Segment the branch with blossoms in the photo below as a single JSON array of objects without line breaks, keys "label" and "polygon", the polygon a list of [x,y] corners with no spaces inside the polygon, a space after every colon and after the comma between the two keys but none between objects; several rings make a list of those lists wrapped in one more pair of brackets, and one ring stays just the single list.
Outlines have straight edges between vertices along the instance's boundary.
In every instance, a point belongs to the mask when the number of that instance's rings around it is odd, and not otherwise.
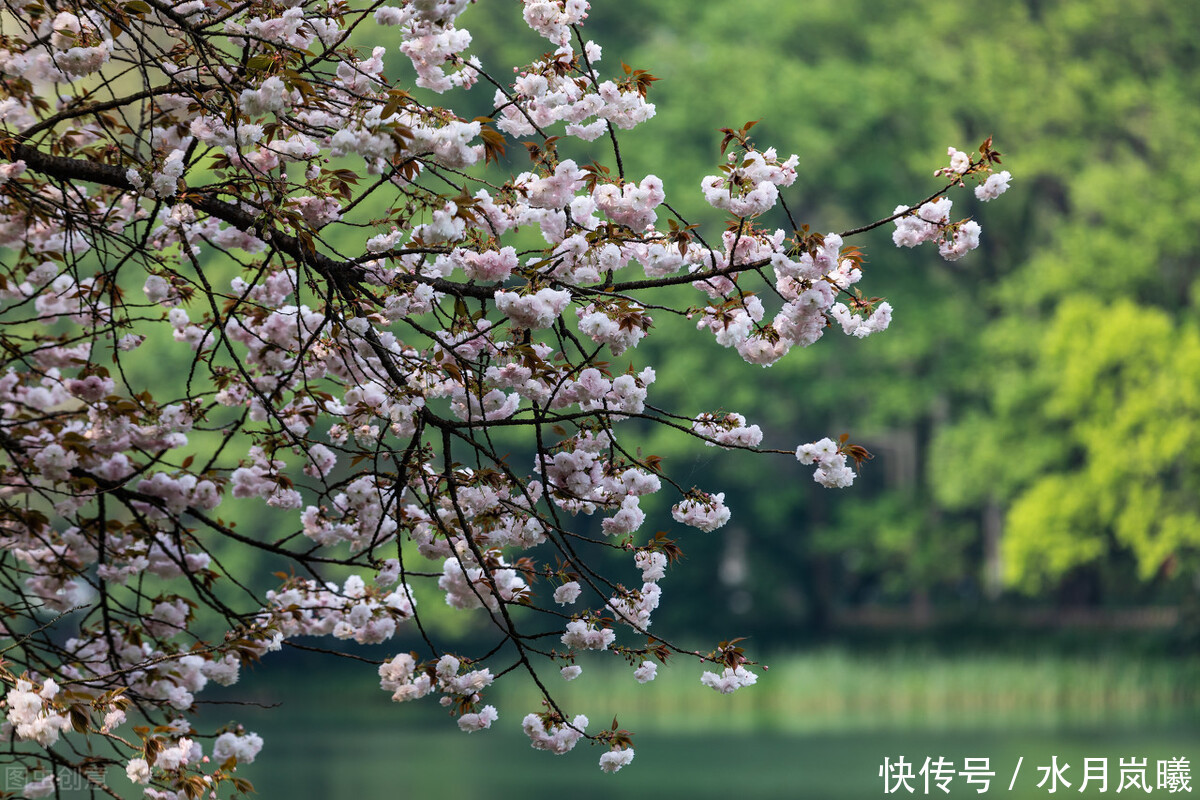
[{"label": "branch with blossoms", "polygon": [[[600,46],[584,38],[585,0],[523,0],[512,3],[552,48],[503,80],[468,53],[467,0],[358,4],[266,0],[96,3],[6,0],[0,46],[0,545],[5,739],[28,771],[25,797],[54,794],[56,768],[118,767],[151,798],[250,791],[236,768],[257,758],[263,740],[236,725],[205,732],[193,727],[197,695],[286,645],[369,658],[304,641],[317,637],[381,645],[409,626],[423,647],[374,662],[384,691],[400,702],[435,694],[463,731],[490,729],[501,714],[484,696],[497,677],[523,672],[544,698],[520,723],[534,747],[564,754],[584,738],[605,749],[599,766],[614,772],[633,760],[632,734],[616,725],[596,733],[556,701],[545,667],[574,680],[583,651],[607,651],[646,684],[669,659],[697,658],[703,684],[725,694],[757,682],[756,666],[734,639],[703,655],[650,631],[666,577],[683,550],[663,533],[647,537],[643,498],[666,492],[675,523],[710,533],[731,519],[722,492],[680,484],[637,447],[631,419],[668,427],[712,446],[796,457],[824,487],[849,487],[868,451],[845,438],[764,448],[762,430],[735,411],[667,410],[648,403],[657,370],[613,370],[611,363],[654,332],[654,315],[680,314],[749,363],[767,367],[837,328],[859,339],[888,328],[892,306],[860,292],[862,254],[845,239],[894,221],[897,246],[935,242],[944,258],[959,258],[978,244],[978,223],[952,220],[949,192],[972,180],[982,201],[1000,195],[1011,180],[988,140],[975,159],[952,148],[947,184],[913,207],[844,234],[778,230],[764,224],[796,179],[799,159],[756,148],[746,127],[724,130],[723,163],[699,187],[708,204],[729,214],[729,227],[711,241],[674,211],[657,176],[626,177],[618,134],[652,118],[652,74],[629,66],[606,80]],[[493,639],[481,653],[448,653],[416,600],[421,583],[433,584],[448,605],[484,619]],[[469,121],[384,74],[395,39],[427,95],[493,87],[492,112]],[[571,140],[609,139],[616,170],[566,157]],[[286,565],[276,576],[242,574],[224,562],[236,548]],[[527,171],[495,178],[521,143],[531,159]],[[661,290],[689,283],[697,302],[677,308]],[[623,553],[627,576],[598,568],[603,552]],[[264,528],[237,527],[249,507]]]}]

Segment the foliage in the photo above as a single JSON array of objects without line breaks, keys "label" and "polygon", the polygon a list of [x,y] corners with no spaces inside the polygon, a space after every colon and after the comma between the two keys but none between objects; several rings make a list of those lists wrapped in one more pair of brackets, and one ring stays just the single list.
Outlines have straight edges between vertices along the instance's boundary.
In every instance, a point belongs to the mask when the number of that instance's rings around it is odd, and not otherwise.
[{"label": "foliage", "polygon": [[1199,88],[1193,42],[1176,26],[1196,24],[1196,8],[1180,2],[1086,4],[1066,1],[1030,5],[1030,26],[990,38],[978,63],[993,69],[1021,58],[1022,82],[989,81],[987,91],[1013,108],[1003,134],[1022,138],[1021,168],[1039,192],[1023,198],[1027,211],[1010,203],[1017,224],[995,238],[1025,237],[1039,221],[1045,232],[1029,240],[1037,248],[1014,263],[987,300],[987,323],[979,328],[981,379],[964,398],[956,421],[935,435],[930,450],[935,497],[951,509],[1007,507],[1001,558],[1006,583],[1028,593],[1089,583],[1091,599],[1138,596],[1131,589],[1141,581],[1167,599],[1189,589],[1195,571],[1194,496],[1199,486],[1190,450],[1196,371],[1192,322],[1198,250],[1188,231],[1195,226],[1200,171],[1175,156],[1194,145],[1198,111],[1185,97]]},{"label": "foliage", "polygon": [[1013,502],[1005,545],[1006,566],[1012,578],[1034,585],[1098,560],[1117,547],[1132,553],[1140,579],[1149,580],[1162,571],[1194,571],[1194,556],[1200,543],[1200,510],[1194,493],[1198,474],[1196,423],[1200,408],[1200,338],[1190,324],[1175,325],[1165,313],[1121,302],[1105,307],[1087,298],[1061,304],[1042,342],[1036,382],[1046,388],[1041,411],[1067,449],[1058,452],[1055,468],[1038,476]]},{"label": "foliage", "polygon": [[[792,213],[826,230],[890,210],[886,201],[928,168],[916,156],[943,141],[963,141],[995,131],[1020,177],[1002,206],[988,209],[982,250],[968,263],[925,264],[865,234],[872,291],[889,297],[900,311],[887,337],[811,348],[746,384],[716,350],[671,356],[710,364],[718,378],[701,383],[663,373],[655,389],[679,402],[735,407],[768,430],[852,431],[879,456],[862,474],[853,497],[798,491],[765,503],[752,500],[763,483],[800,476],[706,458],[683,442],[655,441],[655,451],[718,482],[747,509],[735,520],[757,543],[744,560],[750,604],[715,603],[715,614],[764,638],[786,639],[831,624],[833,609],[867,603],[914,603],[930,596],[949,611],[995,599],[1006,586],[1043,602],[1174,602],[1193,593],[1188,544],[1139,570],[1133,550],[1105,524],[1074,524],[1071,539],[1095,548],[1093,557],[1060,572],[1010,549],[1037,536],[1009,512],[1036,500],[1042,516],[1054,514],[1054,492],[1026,493],[1050,471],[1077,477],[1078,459],[1090,459],[1066,417],[1044,413],[1045,377],[1061,362],[1043,347],[1063,303],[1092,300],[1099,309],[1124,300],[1165,313],[1181,331],[1194,311],[1200,169],[1190,154],[1200,127],[1198,59],[1190,32],[1200,21],[1195,4],[1178,0],[1046,0],[961,6],[931,2],[899,4],[821,0],[790,5],[751,0],[737,5],[656,3],[649,23],[640,27],[638,61],[661,60],[656,129],[670,135],[640,143],[629,164],[649,163],[668,187],[695,185],[713,129],[728,125],[722,114],[761,121],[753,132],[801,155]],[[1116,370],[1071,376],[1077,393],[1134,390]],[[661,326],[643,349],[676,354],[688,330]],[[737,561],[732,535],[688,552],[713,561]],[[1187,471],[1163,469],[1168,493],[1196,487]],[[683,198],[673,206],[696,220],[706,211]],[[1089,327],[1076,333],[1079,359],[1087,359]],[[1186,431],[1190,418],[1163,413],[1160,421]],[[753,611],[793,598],[769,619]],[[628,20],[597,18],[631,37]],[[1161,367],[1187,377],[1164,356]],[[1104,496],[1087,489],[1091,505]]]}]

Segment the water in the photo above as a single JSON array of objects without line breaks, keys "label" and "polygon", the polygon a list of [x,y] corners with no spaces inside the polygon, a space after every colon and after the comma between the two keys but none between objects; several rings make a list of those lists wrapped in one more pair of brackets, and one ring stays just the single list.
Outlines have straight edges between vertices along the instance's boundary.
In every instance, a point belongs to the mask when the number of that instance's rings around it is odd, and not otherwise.
[{"label": "water", "polygon": [[[548,797],[561,791],[571,798],[823,798],[827,799],[883,796],[883,781],[877,776],[885,756],[894,764],[899,755],[914,765],[913,794],[925,794],[919,770],[925,759],[943,757],[960,770],[966,757],[988,757],[995,776],[986,794],[1018,799],[1048,795],[1049,781],[1040,790],[1036,785],[1054,756],[1076,795],[1086,758],[1106,758],[1111,792],[1116,791],[1121,759],[1147,759],[1149,784],[1154,787],[1156,760],[1184,756],[1192,763],[1200,753],[1200,734],[1194,729],[1131,729],[1112,731],[905,733],[844,733],[798,735],[751,733],[690,735],[657,733],[640,738],[634,763],[615,775],[604,774],[596,766],[601,750],[581,745],[564,757],[532,751],[522,733],[501,729],[467,735],[451,729],[405,724],[358,723],[350,719],[325,716],[301,726],[264,729],[268,744],[260,762],[243,769],[264,798],[308,797],[326,800],[421,797],[462,800]],[[933,796],[975,797],[978,789],[959,775],[950,782],[948,796],[931,785]],[[1013,792],[1007,786],[1022,757]],[[1083,796],[1099,795],[1095,782]]]},{"label": "water", "polygon": [[[768,684],[724,699],[700,687],[669,682],[641,687],[618,703],[622,726],[636,730],[634,763],[614,776],[597,768],[602,749],[582,743],[564,757],[532,750],[519,727],[519,717],[534,707],[520,694],[492,696],[502,715],[492,730],[467,735],[433,702],[393,705],[362,670],[321,672],[269,683],[248,676],[243,689],[272,708],[213,706],[205,716],[219,722],[226,713],[262,735],[267,743],[257,762],[239,769],[264,798],[319,798],[326,800],[413,798],[502,800],[561,796],[573,798],[856,798],[885,796],[879,767],[902,756],[912,767],[911,794],[901,789],[899,796],[926,796],[924,778],[918,773],[925,760],[942,758],[961,771],[967,758],[987,758],[994,775],[984,797],[1001,795],[1012,800],[1049,796],[1053,758],[1070,785],[1055,788],[1083,798],[1102,794],[1095,779],[1082,794],[1078,791],[1087,758],[1096,778],[1104,765],[1110,794],[1121,784],[1123,758],[1128,776],[1138,773],[1130,759],[1144,760],[1146,781],[1156,795],[1158,761],[1183,757],[1190,765],[1200,759],[1200,720],[1191,701],[1170,707],[1170,691],[1143,696],[1117,687],[1125,667],[1094,668],[1104,679],[1087,692],[1048,687],[1041,706],[1005,704],[995,685],[1012,672],[1012,664],[970,663],[979,691],[965,695],[960,708],[950,708],[932,688],[945,680],[919,681],[914,670],[893,666],[890,696],[862,670],[858,697],[835,696],[845,690],[825,692],[829,711],[819,712],[813,698],[822,696],[820,683],[773,693]],[[591,715],[590,732],[608,726],[617,691],[588,696],[583,680],[570,684],[568,709]],[[982,795],[960,775],[954,775],[945,794],[931,781],[929,796],[970,798]],[[1066,684],[1080,679],[1071,663],[1054,666]],[[947,665],[931,664],[923,674],[946,676]],[[606,676],[593,674],[593,691],[608,686]],[[700,708],[727,708],[726,713],[694,713]],[[1134,664],[1142,681],[1146,681],[1145,664]]]}]

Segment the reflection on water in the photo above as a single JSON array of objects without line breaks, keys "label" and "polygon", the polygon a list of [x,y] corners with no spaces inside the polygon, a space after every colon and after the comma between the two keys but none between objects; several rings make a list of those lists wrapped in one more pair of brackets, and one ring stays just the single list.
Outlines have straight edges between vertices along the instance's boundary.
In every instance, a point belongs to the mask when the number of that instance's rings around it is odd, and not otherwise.
[{"label": "reflection on water", "polygon": [[[1177,690],[1153,665],[1131,661],[1122,668],[1092,660],[1090,672],[1065,661],[1029,663],[1023,673],[1012,665],[969,661],[874,665],[821,656],[779,663],[778,687],[725,698],[677,680],[623,695],[624,675],[591,674],[593,696],[581,695],[582,682],[570,685],[568,709],[590,714],[592,731],[609,726],[616,707],[622,726],[637,730],[635,762],[617,775],[602,774],[596,765],[602,750],[582,744],[564,757],[532,751],[519,728],[519,717],[535,708],[530,697],[492,695],[502,714],[494,729],[467,736],[433,703],[394,705],[360,670],[317,673],[267,685],[246,677],[259,702],[282,704],[274,709],[211,707],[205,716],[218,722],[225,713],[263,735],[267,744],[258,762],[240,769],[264,798],[483,798],[499,800],[568,794],[573,798],[853,798],[885,796],[879,767],[902,757],[911,765],[913,796],[926,795],[921,765],[943,759],[951,778],[946,795],[931,781],[929,797],[979,797],[980,783],[968,784],[961,774],[967,758],[987,758],[994,776],[983,797],[1001,795],[1012,800],[1048,796],[1053,762],[1074,796],[1099,796],[1101,771],[1106,767],[1109,793],[1145,765],[1146,782],[1157,795],[1158,762],[1181,758],[1200,769],[1200,732],[1192,692]],[[1087,758],[1091,778],[1086,792],[1078,793]],[[785,688],[803,673],[805,686]]]}]

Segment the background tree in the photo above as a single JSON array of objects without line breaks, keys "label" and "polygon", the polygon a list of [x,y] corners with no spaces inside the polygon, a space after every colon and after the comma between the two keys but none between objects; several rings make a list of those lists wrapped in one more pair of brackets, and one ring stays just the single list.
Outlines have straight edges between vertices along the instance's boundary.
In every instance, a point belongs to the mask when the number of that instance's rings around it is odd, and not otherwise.
[{"label": "background tree", "polygon": [[[890,198],[921,177],[928,165],[912,157],[947,141],[969,141],[994,132],[1022,176],[1002,206],[988,209],[987,235],[971,261],[922,263],[920,253],[888,250],[886,229],[864,235],[873,292],[889,297],[901,312],[889,335],[862,342],[833,341],[797,354],[748,383],[732,376],[703,385],[662,375],[655,391],[712,406],[736,391],[734,406],[769,431],[796,425],[792,403],[803,403],[798,422],[816,432],[849,430],[878,456],[850,494],[801,491],[754,502],[765,475],[732,459],[709,459],[683,442],[656,442],[655,452],[713,478],[745,509],[723,533],[688,550],[715,565],[741,552],[738,536],[772,545],[745,550],[743,579],[714,613],[757,638],[784,643],[815,635],[845,636],[841,613],[878,605],[975,626],[1014,606],[1058,604],[1088,607],[1178,603],[1194,597],[1191,546],[1179,537],[1142,570],[1128,541],[1103,520],[1077,520],[1053,538],[1042,535],[1057,492],[1037,493],[1038,520],[1014,510],[1029,488],[1055,471],[1095,508],[1106,492],[1075,480],[1092,456],[1080,445],[1072,411],[1046,409],[1049,392],[1132,397],[1148,390],[1125,368],[1061,371],[1068,342],[1079,365],[1101,355],[1090,326],[1072,331],[1058,324],[1059,305],[1106,309],[1127,300],[1170,325],[1147,368],[1187,392],[1186,344],[1195,277],[1194,198],[1200,174],[1177,155],[1194,146],[1197,55],[1187,31],[1196,24],[1196,9],[1186,1],[985,3],[964,7],[922,2],[880,9],[877,4],[814,2],[787,8],[753,0],[736,6],[658,3],[638,23],[636,60],[656,66],[657,130],[671,135],[630,150],[630,165],[645,152],[668,186],[700,180],[708,128],[724,124],[710,106],[743,118],[764,117],[754,132],[802,158],[790,209],[818,229],[840,229],[891,209]],[[1135,482],[1159,487],[1183,503],[1193,486],[1186,455],[1167,455]],[[1048,574],[1038,541],[1087,543],[1087,557]],[[1172,403],[1140,422],[1186,432],[1189,416]],[[668,352],[690,332],[663,328],[644,347]],[[694,591],[721,579],[715,567],[691,573]],[[1091,415],[1097,439],[1115,418],[1094,406]],[[694,346],[686,358],[724,368],[714,355]],[[705,210],[683,197],[675,207],[697,219]],[[615,15],[597,16],[592,25],[629,26]]]}]

